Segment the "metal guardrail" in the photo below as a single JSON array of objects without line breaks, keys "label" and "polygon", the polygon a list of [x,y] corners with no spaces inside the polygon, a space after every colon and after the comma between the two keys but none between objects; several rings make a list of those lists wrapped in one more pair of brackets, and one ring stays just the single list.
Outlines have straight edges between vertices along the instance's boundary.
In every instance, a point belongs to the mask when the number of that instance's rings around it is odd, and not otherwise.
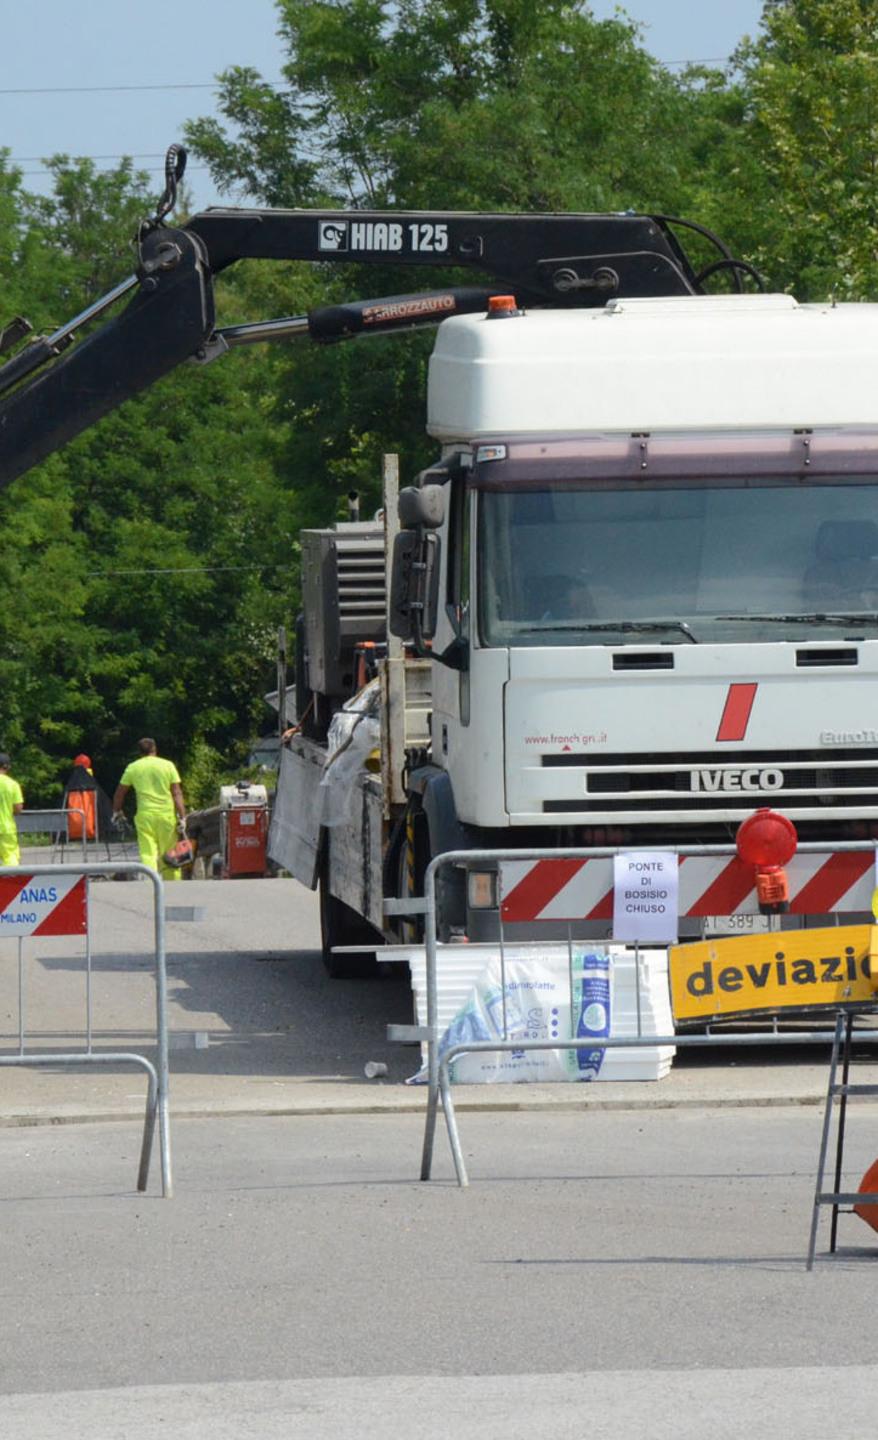
[{"label": "metal guardrail", "polygon": [[[443,867],[484,868],[513,861],[551,859],[589,859],[658,848],[629,846],[612,848],[454,851],[435,857],[426,868],[423,905],[410,901],[389,902],[387,909],[395,913],[413,913],[416,907],[425,916],[427,1026],[419,1035],[426,1040],[428,1056],[428,1092],[420,1180],[431,1179],[436,1122],[441,1102],[458,1185],[467,1188],[469,1179],[460,1141],[449,1067],[462,1054],[536,1050],[579,1050],[638,1049],[660,1047],[790,1047],[825,1043],[832,1045],[829,1087],[820,1156],[817,1191],[808,1254],[808,1270],[813,1266],[819,1204],[829,1203],[820,1193],[829,1132],[831,1103],[839,1046],[849,1008],[827,1010],[827,1017],[836,1023],[833,1030],[763,1033],[733,1031],[661,1034],[641,1034],[640,977],[640,946],[635,944],[635,982],[637,989],[637,1035],[631,1036],[586,1037],[571,1035],[545,1039],[509,1038],[504,1004],[502,1038],[456,1044],[440,1053],[438,978],[437,876]],[[682,855],[736,855],[735,846],[663,847],[663,853]],[[504,936],[501,904],[499,948],[501,983],[505,997],[506,981]],[[835,851],[875,851],[874,843],[845,842],[831,848]],[[575,1024],[572,999],[573,953],[572,926],[568,926],[568,967],[571,980],[571,1030]],[[828,849],[824,842],[799,845],[800,852],[823,853]],[[857,1043],[878,1044],[878,1032],[857,1032]],[[878,1202],[878,1196],[860,1195],[860,1202]],[[860,1011],[874,1011],[875,1006],[862,1005]]]},{"label": "metal guardrail", "polygon": [[67,875],[85,877],[88,895],[88,880],[94,876],[143,876],[152,882],[154,894],[154,940],[156,995],[156,1064],[145,1055],[132,1051],[97,1051],[93,1048],[92,979],[92,957],[90,928],[87,919],[85,933],[86,997],[85,1049],[56,1052],[35,1052],[27,1049],[26,974],[23,957],[23,937],[18,937],[19,1024],[19,1049],[13,1054],[0,1054],[0,1067],[103,1067],[111,1065],[132,1065],[145,1070],[149,1081],[137,1183],[138,1192],[147,1188],[156,1121],[159,1127],[162,1195],[171,1199],[173,1192],[171,1161],[169,1115],[169,1086],[164,885],[158,873],[138,862],[106,863],[0,867],[0,878]]}]

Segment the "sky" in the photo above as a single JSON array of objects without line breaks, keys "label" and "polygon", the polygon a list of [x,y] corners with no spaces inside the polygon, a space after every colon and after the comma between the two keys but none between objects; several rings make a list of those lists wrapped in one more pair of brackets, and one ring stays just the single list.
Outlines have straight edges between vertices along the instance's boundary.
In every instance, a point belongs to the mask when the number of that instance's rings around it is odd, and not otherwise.
[{"label": "sky", "polygon": [[[40,160],[57,153],[91,156],[110,167],[122,154],[134,156],[138,166],[154,173],[157,193],[162,189],[163,153],[172,141],[181,139],[184,120],[215,113],[213,83],[217,74],[231,65],[255,66],[266,80],[279,80],[282,57],[274,0],[107,0],[36,0],[31,5],[1,0],[3,42],[0,51],[0,144],[24,173],[26,188],[43,193],[49,189]],[[644,44],[661,61],[718,60],[727,57],[744,34],[756,34],[763,0],[629,0],[624,9],[644,26]],[[235,201],[218,193],[205,169],[192,160],[186,175],[196,208]],[[591,0],[596,18],[610,18],[617,8],[615,0]]]}]

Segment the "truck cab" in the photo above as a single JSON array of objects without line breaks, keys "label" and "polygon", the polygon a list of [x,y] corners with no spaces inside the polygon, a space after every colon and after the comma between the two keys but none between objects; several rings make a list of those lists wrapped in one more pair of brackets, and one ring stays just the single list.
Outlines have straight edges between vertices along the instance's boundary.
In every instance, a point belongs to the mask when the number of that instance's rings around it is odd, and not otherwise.
[{"label": "truck cab", "polygon": [[726,841],[751,810],[771,802],[791,816],[803,838],[832,840],[878,833],[878,736],[873,707],[878,649],[878,439],[873,400],[878,372],[878,306],[800,306],[784,295],[619,300],[596,312],[521,312],[454,318],[441,327],[430,366],[428,428],[441,444],[448,476],[433,652],[441,657],[460,630],[468,653],[463,670],[433,664],[433,762],[448,773],[459,819],[467,826],[546,845],[550,830],[579,845]]}]

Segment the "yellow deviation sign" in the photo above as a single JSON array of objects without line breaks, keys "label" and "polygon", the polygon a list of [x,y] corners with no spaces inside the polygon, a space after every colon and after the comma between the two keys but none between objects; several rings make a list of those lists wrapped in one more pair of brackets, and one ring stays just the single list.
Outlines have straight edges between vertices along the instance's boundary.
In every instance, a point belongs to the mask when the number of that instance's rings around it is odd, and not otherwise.
[{"label": "yellow deviation sign", "polygon": [[878,927],[865,925],[776,932],[757,937],[738,937],[673,946],[668,952],[673,1016],[677,1022],[774,1012],[878,1003]]}]

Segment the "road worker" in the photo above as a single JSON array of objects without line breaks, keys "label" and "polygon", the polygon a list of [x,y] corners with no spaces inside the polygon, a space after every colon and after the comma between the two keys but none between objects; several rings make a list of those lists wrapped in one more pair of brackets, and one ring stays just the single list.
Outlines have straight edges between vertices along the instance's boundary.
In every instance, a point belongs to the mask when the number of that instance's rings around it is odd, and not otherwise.
[{"label": "road worker", "polygon": [[11,766],[10,756],[4,752],[0,752],[0,865],[8,865],[12,866],[20,864],[20,855],[18,834],[14,817],[23,810],[23,795],[20,785],[8,773]]},{"label": "road worker", "polygon": [[122,808],[129,789],[134,789],[137,803],[135,825],[141,862],[160,873],[164,880],[178,880],[182,878],[180,869],[167,865],[163,858],[185,829],[186,812],[180,777],[174,762],[158,757],[156,740],[144,737],[138,743],[139,757],[126,767],[113,798],[113,824],[121,824]]}]

